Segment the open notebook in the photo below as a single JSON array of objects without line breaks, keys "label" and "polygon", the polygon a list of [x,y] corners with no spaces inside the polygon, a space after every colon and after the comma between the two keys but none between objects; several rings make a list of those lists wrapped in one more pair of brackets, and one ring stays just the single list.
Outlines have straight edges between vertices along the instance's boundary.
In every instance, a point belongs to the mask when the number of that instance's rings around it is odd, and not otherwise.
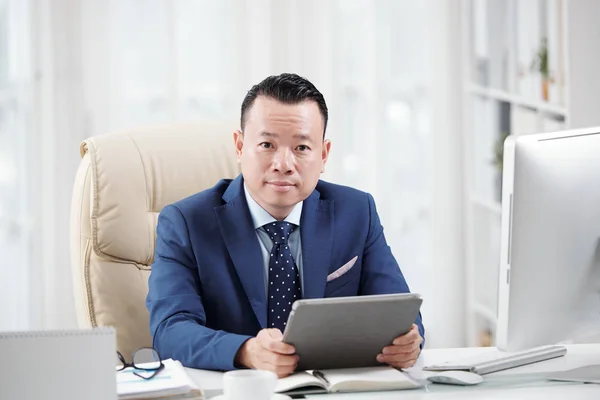
[{"label": "open notebook", "polygon": [[385,366],[375,367],[344,369],[335,369],[319,371],[313,371],[299,372],[285,378],[279,379],[276,389],[277,393],[295,394],[347,392],[411,389],[422,387],[422,384],[412,378],[407,374],[393,368]]}]

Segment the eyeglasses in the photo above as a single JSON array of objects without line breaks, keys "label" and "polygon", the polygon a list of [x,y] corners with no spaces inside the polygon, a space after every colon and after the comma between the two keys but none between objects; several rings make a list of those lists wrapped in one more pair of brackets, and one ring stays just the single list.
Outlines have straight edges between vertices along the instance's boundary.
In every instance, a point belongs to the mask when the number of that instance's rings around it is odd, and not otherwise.
[{"label": "eyeglasses", "polygon": [[159,373],[164,367],[159,354],[154,348],[141,348],[133,353],[132,363],[126,362],[122,354],[117,351],[117,371],[121,371],[129,367],[133,368],[133,374],[139,377],[147,380],[151,379]]}]

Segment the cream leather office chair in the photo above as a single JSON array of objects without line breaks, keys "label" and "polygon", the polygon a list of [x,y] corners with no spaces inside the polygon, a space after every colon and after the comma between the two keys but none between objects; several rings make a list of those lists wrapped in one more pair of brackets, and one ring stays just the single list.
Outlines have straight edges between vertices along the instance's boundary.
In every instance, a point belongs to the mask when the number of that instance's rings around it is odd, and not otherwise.
[{"label": "cream leather office chair", "polygon": [[79,327],[114,326],[117,332],[117,346],[127,359],[137,348],[152,345],[145,302],[148,286],[148,279],[154,254],[156,225],[159,213],[163,207],[195,193],[213,186],[219,179],[235,177],[238,173],[232,135],[235,123],[204,124],[167,126],[132,130],[93,137],[82,142],[80,150],[82,160],[75,179],[71,211],[71,259]]}]

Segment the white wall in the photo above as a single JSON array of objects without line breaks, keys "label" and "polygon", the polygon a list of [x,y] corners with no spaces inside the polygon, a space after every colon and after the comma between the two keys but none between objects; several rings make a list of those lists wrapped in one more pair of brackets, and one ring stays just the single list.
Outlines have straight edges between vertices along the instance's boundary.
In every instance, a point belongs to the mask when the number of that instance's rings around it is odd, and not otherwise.
[{"label": "white wall", "polygon": [[432,105],[432,123],[434,163],[433,191],[433,224],[434,238],[432,244],[433,261],[431,282],[434,295],[431,320],[435,331],[440,333],[433,336],[429,345],[440,348],[464,346],[466,342],[465,315],[466,302],[465,293],[466,289],[464,260],[465,254],[464,243],[462,186],[463,188],[461,119],[462,111],[461,104],[458,98],[462,92],[460,56],[460,10],[452,0],[438,1],[430,0],[435,11],[431,14],[431,28],[432,44],[430,48],[430,63],[436,67],[431,79],[434,94]]},{"label": "white wall", "polygon": [[[11,315],[0,319],[1,328],[73,326],[74,322],[68,255],[68,213],[72,182],[78,160],[78,142],[86,137],[122,127],[188,119],[237,118],[245,90],[268,75],[291,70],[307,77],[323,92],[330,108],[328,135],[333,141],[331,160],[324,178],[370,191],[375,197],[389,243],[412,289],[424,296],[423,313],[430,347],[464,345],[460,163],[457,77],[458,13],[452,0],[409,1],[321,0],[224,0],[220,1],[162,0],[7,0],[10,8],[24,8],[17,25],[31,26],[30,37],[19,35],[21,48],[30,47],[33,61],[19,81],[30,96],[19,102],[22,125],[13,133],[25,139],[21,144],[10,142],[17,167],[32,185],[17,194],[19,204],[0,201],[0,211],[18,211],[31,217],[31,229],[20,236],[15,265],[2,265],[11,279],[0,281],[0,299],[4,302],[19,298]],[[24,289],[18,293],[2,290],[18,280]],[[4,185],[0,189],[14,194],[14,186]],[[30,317],[26,321],[13,317],[24,313]]]}]

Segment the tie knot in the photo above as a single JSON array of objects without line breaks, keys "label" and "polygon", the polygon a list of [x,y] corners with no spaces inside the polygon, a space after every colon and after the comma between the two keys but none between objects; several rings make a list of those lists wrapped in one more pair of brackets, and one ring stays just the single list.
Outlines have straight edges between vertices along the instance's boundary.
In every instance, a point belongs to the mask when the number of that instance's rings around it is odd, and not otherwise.
[{"label": "tie knot", "polygon": [[293,224],[285,221],[278,221],[270,223],[263,226],[265,230],[276,245],[287,244],[290,235],[297,226]]}]

